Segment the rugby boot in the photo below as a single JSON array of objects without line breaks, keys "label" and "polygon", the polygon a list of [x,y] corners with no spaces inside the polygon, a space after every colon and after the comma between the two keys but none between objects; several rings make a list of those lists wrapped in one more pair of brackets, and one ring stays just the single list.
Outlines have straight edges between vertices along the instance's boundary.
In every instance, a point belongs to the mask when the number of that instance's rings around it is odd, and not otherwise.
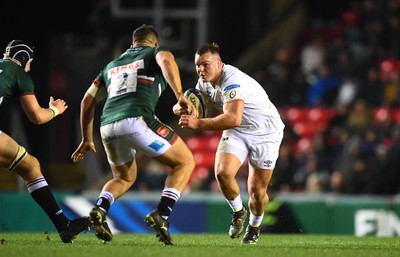
[{"label": "rugby boot", "polygon": [[146,224],[154,228],[156,232],[156,236],[160,239],[158,240],[162,242],[166,245],[173,245],[171,237],[169,231],[169,222],[165,219],[161,217],[161,216],[157,210],[153,210],[153,211],[146,215],[145,220]]},{"label": "rugby boot", "polygon": [[94,233],[96,237],[106,242],[108,242],[112,240],[113,236],[111,231],[106,220],[106,212],[99,207],[95,205],[92,209],[89,216],[90,218],[90,222],[94,229]]},{"label": "rugby boot", "polygon": [[229,234],[232,239],[240,237],[244,229],[244,224],[247,218],[248,214],[248,212],[244,206],[243,205],[243,209],[239,211],[235,212],[232,212],[232,220],[230,225]]},{"label": "rugby boot", "polygon": [[76,238],[78,234],[85,230],[88,231],[90,227],[90,222],[88,217],[84,217],[75,219],[69,221],[67,226],[65,230],[59,232],[59,235],[61,239],[64,243],[72,243],[74,238]]}]

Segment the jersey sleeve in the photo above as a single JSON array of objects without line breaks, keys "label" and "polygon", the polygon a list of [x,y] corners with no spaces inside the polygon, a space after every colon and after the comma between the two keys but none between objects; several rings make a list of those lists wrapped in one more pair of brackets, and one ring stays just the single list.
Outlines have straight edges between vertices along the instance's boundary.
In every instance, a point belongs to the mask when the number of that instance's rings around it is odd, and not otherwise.
[{"label": "jersey sleeve", "polygon": [[96,77],[92,82],[99,86],[104,86],[105,88],[106,84],[104,76],[104,70],[101,70]]},{"label": "jersey sleeve", "polygon": [[22,69],[21,69],[17,72],[16,77],[17,82],[16,85],[16,89],[19,95],[34,94],[34,84],[29,74]]},{"label": "jersey sleeve", "polygon": [[241,85],[239,84],[231,84],[226,86],[222,89],[223,101],[224,102],[229,102],[235,100],[244,100],[241,93]]},{"label": "jersey sleeve", "polygon": [[155,47],[154,51],[154,55],[155,57],[157,53],[161,51],[169,51],[170,53],[170,49],[166,47],[162,46],[159,46]]}]

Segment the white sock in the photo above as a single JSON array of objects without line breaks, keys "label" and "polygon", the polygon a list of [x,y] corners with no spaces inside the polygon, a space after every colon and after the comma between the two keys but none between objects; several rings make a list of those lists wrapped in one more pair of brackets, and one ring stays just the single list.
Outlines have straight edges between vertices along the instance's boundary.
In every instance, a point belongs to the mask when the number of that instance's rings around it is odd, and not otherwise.
[{"label": "white sock", "polygon": [[242,210],[243,206],[243,203],[240,195],[240,193],[237,197],[232,200],[230,200],[226,199],[226,200],[233,211],[236,212]]},{"label": "white sock", "polygon": [[250,210],[249,225],[251,225],[253,227],[258,227],[260,226],[263,219],[264,213],[260,216],[256,216],[251,213],[251,212]]}]

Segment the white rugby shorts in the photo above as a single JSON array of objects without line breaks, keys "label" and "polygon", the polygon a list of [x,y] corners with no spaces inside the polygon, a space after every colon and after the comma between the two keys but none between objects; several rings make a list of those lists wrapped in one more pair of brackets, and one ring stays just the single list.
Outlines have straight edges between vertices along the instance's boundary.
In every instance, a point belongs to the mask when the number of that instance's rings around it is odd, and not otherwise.
[{"label": "white rugby shorts", "polygon": [[128,118],[121,120],[102,126],[100,130],[103,146],[104,146],[108,161],[111,165],[118,166],[126,163],[132,160],[135,157],[137,149],[152,157],[158,156],[164,154],[172,145],[163,137],[150,129],[142,117],[134,117],[132,118]]},{"label": "white rugby shorts", "polygon": [[269,133],[270,134],[259,135],[259,130],[253,134],[244,134],[233,129],[223,131],[218,147],[217,153],[229,153],[237,156],[242,165],[248,156],[249,165],[256,168],[265,169],[274,169],[279,155],[279,150],[283,137],[283,132],[278,131]]}]

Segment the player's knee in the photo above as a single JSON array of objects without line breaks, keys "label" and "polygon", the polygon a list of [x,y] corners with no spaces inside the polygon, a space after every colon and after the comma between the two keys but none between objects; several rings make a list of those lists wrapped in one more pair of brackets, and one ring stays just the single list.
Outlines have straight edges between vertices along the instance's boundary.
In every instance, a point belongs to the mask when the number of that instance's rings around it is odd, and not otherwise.
[{"label": "player's knee", "polygon": [[137,171],[132,165],[130,169],[123,168],[125,167],[119,168],[115,168],[112,170],[113,174],[113,181],[114,181],[121,184],[125,187],[126,186],[130,186],[136,181],[137,175]]},{"label": "player's knee", "polygon": [[265,189],[263,188],[256,188],[250,187],[249,192],[249,197],[256,201],[260,201],[268,199],[268,196]]},{"label": "player's knee", "polygon": [[175,160],[175,166],[183,167],[184,170],[191,171],[195,168],[195,160],[193,154],[189,151],[185,151],[187,152],[182,152],[182,154],[180,158]]},{"label": "player's knee", "polygon": [[39,160],[35,157],[31,155],[29,155],[30,161],[30,165],[33,170],[40,170],[40,164]]},{"label": "player's knee", "polygon": [[39,162],[37,158],[31,155],[27,154],[27,156],[25,160],[28,161],[22,166],[23,170],[25,170],[25,177],[23,174],[24,179],[29,180],[36,178],[43,175],[41,171],[40,163]]},{"label": "player's knee", "polygon": [[129,187],[132,186],[135,181],[136,181],[137,175],[136,173],[131,173],[129,174],[124,175],[126,176],[121,177],[121,178],[125,184],[127,184]]},{"label": "player's knee", "polygon": [[229,174],[225,172],[216,172],[215,176],[217,181],[222,184],[228,183],[228,181],[230,181],[233,177]]},{"label": "player's knee", "polygon": [[189,154],[185,160],[185,165],[186,165],[188,170],[192,170],[190,171],[194,170],[195,166],[195,160],[192,154],[190,154],[190,156]]},{"label": "player's knee", "polygon": [[31,155],[24,150],[26,149],[22,149],[17,155],[17,156],[13,162],[14,163],[13,168],[9,169],[16,173],[20,176],[26,181],[30,181],[44,175],[41,172],[40,164],[37,158]]}]

